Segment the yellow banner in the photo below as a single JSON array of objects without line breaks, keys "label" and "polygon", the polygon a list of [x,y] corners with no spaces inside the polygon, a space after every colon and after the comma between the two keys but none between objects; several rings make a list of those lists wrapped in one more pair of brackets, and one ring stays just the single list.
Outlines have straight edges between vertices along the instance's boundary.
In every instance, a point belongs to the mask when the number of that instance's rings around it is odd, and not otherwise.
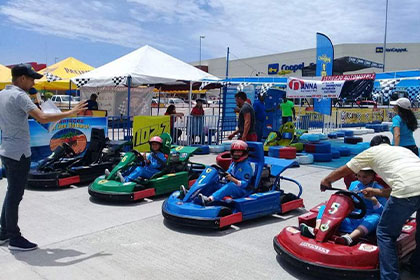
[{"label": "yellow banner", "polygon": [[150,151],[150,148],[148,142],[151,137],[160,135],[164,132],[170,133],[170,116],[135,116],[133,124],[133,148],[140,152],[146,152]]},{"label": "yellow banner", "polygon": [[[342,124],[363,124],[375,122],[390,122],[395,115],[395,112],[392,107],[387,108],[332,108],[331,119],[338,122]],[[295,107],[296,115],[301,116],[309,116],[311,121],[322,121],[323,119],[322,115],[318,113],[313,111],[310,107]],[[413,112],[419,120],[420,117],[420,108],[412,108]]]}]

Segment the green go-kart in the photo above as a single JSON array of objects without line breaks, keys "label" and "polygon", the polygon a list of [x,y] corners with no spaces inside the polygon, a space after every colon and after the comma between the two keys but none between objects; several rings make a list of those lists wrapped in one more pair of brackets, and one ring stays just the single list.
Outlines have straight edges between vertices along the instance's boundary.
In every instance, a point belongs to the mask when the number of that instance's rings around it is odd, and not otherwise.
[{"label": "green go-kart", "polygon": [[278,132],[276,131],[270,132],[267,138],[264,143],[264,152],[268,152],[270,146],[288,146],[295,147],[298,153],[303,150],[303,143],[297,142],[302,132],[301,130],[296,130],[294,125],[292,122],[288,122],[281,126]]},{"label": "green go-kart", "polygon": [[[190,147],[178,146],[171,149],[171,136],[164,132],[161,136],[163,143],[161,150],[167,157],[167,164],[161,171],[155,174],[150,179],[136,179],[129,182],[121,182],[118,173],[123,173],[140,165],[144,160],[141,154],[134,150],[125,154],[119,163],[112,170],[108,175],[103,175],[97,178],[88,188],[89,194],[93,197],[101,200],[127,202],[140,200],[149,197],[172,193],[174,191],[180,189],[181,185],[188,187],[189,181],[198,178],[199,174],[205,169],[205,165],[197,163],[190,162],[189,159],[191,155],[198,147]],[[168,156],[171,154],[176,156]]]}]

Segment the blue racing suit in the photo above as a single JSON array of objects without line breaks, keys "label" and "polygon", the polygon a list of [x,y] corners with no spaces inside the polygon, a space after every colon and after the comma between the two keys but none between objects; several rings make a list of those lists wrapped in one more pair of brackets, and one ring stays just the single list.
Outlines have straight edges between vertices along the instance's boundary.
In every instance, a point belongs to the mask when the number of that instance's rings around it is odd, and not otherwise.
[{"label": "blue racing suit", "polygon": [[225,184],[219,186],[218,190],[212,194],[214,200],[222,200],[226,196],[230,196],[233,198],[239,198],[245,196],[249,191],[249,185],[251,180],[253,176],[253,170],[250,163],[247,159],[241,162],[232,162],[227,172],[240,181],[240,187],[233,182],[229,182]]},{"label": "blue racing suit", "polygon": [[151,162],[150,163],[143,166],[139,166],[135,168],[132,172],[130,172],[128,176],[125,176],[125,181],[128,182],[140,177],[148,179],[158,172],[163,169],[163,168],[166,164],[166,159],[165,155],[161,152],[153,152],[153,151],[147,155],[147,160]]},{"label": "blue racing suit", "polygon": [[[347,233],[350,233],[355,230],[359,226],[363,228],[366,234],[370,233],[376,230],[381,215],[385,205],[387,201],[387,199],[383,197],[376,197],[379,203],[375,207],[371,200],[364,198],[362,193],[359,193],[363,200],[366,205],[366,214],[363,218],[359,219],[351,219],[347,217],[343,221],[340,226],[340,231]],[[383,187],[375,181],[365,186],[359,181],[353,181],[349,187],[349,191],[358,192],[368,187],[382,189]],[[317,219],[321,219],[325,209],[325,205],[320,207],[318,214]]]}]

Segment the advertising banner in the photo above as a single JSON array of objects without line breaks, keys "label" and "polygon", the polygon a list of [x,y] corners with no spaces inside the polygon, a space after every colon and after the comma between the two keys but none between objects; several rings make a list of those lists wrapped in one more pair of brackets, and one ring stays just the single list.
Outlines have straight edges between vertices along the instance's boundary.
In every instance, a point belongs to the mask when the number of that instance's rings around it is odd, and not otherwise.
[{"label": "advertising banner", "polygon": [[[316,70],[316,76],[329,76],[333,74],[334,52],[333,44],[329,38],[325,35],[321,33],[317,33],[316,36],[317,47]],[[327,98],[319,98],[314,101],[314,110],[319,113],[327,115],[331,115],[331,98]]]},{"label": "advertising banner", "polygon": [[85,151],[91,136],[91,128],[97,128],[104,129],[106,137],[108,131],[107,126],[107,118],[103,117],[79,117],[77,118],[67,118],[62,120],[49,131],[47,126],[43,125],[32,119],[29,120],[29,126],[31,139],[30,139],[32,155],[32,161],[36,161],[44,158],[50,155],[55,148],[65,142],[69,144],[77,154],[79,154]]},{"label": "advertising banner", "polygon": [[164,132],[170,133],[170,116],[135,116],[133,124],[133,148],[140,152],[145,152],[150,151],[150,148],[148,142],[152,136],[160,136]]},{"label": "advertising banner", "polygon": [[[127,101],[128,95],[126,87],[102,87],[98,88],[94,87],[83,87],[80,89],[81,93],[81,99],[89,99],[91,94],[97,94],[98,96],[97,100],[99,110],[106,110],[108,116],[115,116],[126,115],[127,109]],[[149,87],[145,88],[130,88],[130,115],[150,115],[151,111],[151,105],[153,94],[153,87]]]},{"label": "advertising banner", "polygon": [[372,92],[375,77],[375,73],[367,73],[365,74],[344,75],[332,76],[325,76],[321,78],[314,77],[313,80],[306,80],[295,78],[289,78],[286,91],[287,97],[294,98],[337,98],[351,100],[355,100],[358,98],[369,98]]},{"label": "advertising banner", "polygon": [[345,80],[337,81],[323,81],[319,79],[307,80],[295,78],[289,78],[288,81],[286,91],[286,96],[289,98],[338,98],[340,94],[344,84]]}]

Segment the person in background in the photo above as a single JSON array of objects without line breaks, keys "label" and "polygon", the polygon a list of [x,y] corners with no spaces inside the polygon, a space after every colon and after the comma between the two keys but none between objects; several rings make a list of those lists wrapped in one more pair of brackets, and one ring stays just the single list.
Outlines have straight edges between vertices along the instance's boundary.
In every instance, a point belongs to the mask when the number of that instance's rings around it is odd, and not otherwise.
[{"label": "person in background", "polygon": [[169,105],[164,115],[169,115],[170,117],[170,125],[171,137],[173,141],[174,142],[179,139],[182,134],[182,130],[174,127],[174,124],[176,120],[177,117],[181,118],[185,115],[182,113],[178,113],[177,114],[175,105],[171,104],[172,105]]},{"label": "person in background", "polygon": [[[391,280],[399,279],[399,260],[397,252],[397,240],[401,233],[402,228],[406,221],[413,213],[417,213],[417,221],[420,217],[420,175],[420,158],[407,149],[400,146],[391,146],[389,138],[385,136],[379,135],[372,138],[370,144],[370,148],[357,155],[344,165],[331,173],[321,181],[321,192],[332,187],[332,183],[352,173],[357,173],[362,169],[368,167],[372,168],[390,187],[381,189],[369,187],[362,190],[364,197],[389,197],[389,198],[384,208],[376,230],[377,242],[379,249],[380,271],[380,276],[381,280]],[[420,276],[420,246],[417,246],[410,258],[407,267],[413,274]],[[420,241],[420,223],[417,223],[416,234],[415,239],[417,243]]]},{"label": "person in background", "polygon": [[90,110],[98,110],[98,105],[97,100],[96,102],[98,96],[95,94],[91,94],[90,99],[87,101],[88,107],[87,109]]},{"label": "person in background", "polygon": [[392,124],[391,131],[393,135],[393,146],[401,146],[411,150],[414,154],[418,155],[418,148],[416,145],[413,135],[413,133],[417,128],[418,123],[415,115],[411,110],[411,103],[409,99],[405,98],[400,98],[395,101],[391,101],[390,104],[394,106],[394,110],[397,114],[392,119]]},{"label": "person in background", "polygon": [[[285,96],[283,99],[283,102],[279,105],[281,109],[282,113],[282,124],[284,124],[288,122],[292,122],[296,117],[295,114],[294,103],[291,101]],[[293,115],[293,120],[292,118]]]},{"label": "person in background", "polygon": [[195,140],[196,136],[199,136],[200,140],[199,139],[199,143],[202,143],[204,139],[203,131],[204,127],[204,117],[203,117],[205,113],[203,107],[203,103],[205,102],[201,99],[197,99],[196,101],[196,105],[192,110],[190,115],[192,116],[191,119],[191,130],[192,144],[195,144]]},{"label": "person in background", "polygon": [[38,108],[39,109],[41,110],[40,104],[41,102],[40,97],[38,92],[35,88],[31,87],[33,88],[30,88],[28,92],[29,94],[29,96],[32,101]]},{"label": "person in background", "polygon": [[37,244],[31,242],[23,237],[18,226],[18,215],[19,205],[23,197],[26,184],[29,173],[31,161],[30,136],[28,118],[28,114],[36,120],[41,123],[55,122],[78,113],[86,109],[86,103],[82,102],[78,104],[71,110],[64,112],[51,114],[47,114],[43,112],[32,102],[27,93],[34,85],[34,80],[42,78],[42,75],[34,71],[30,64],[18,64],[11,69],[12,75],[12,84],[6,86],[6,88],[0,92],[0,128],[2,132],[2,141],[0,147],[0,155],[2,164],[5,170],[8,185],[2,209],[0,221],[1,225],[0,232],[0,245],[9,242],[9,250],[29,251],[37,248]]},{"label": "person in background", "polygon": [[257,136],[257,142],[261,142],[263,134],[264,125],[266,118],[266,110],[264,102],[265,97],[265,93],[259,93],[258,98],[254,103],[253,107],[255,112],[255,117],[256,121],[255,124],[255,128]]},{"label": "person in background", "polygon": [[241,91],[235,94],[235,99],[238,107],[240,108],[238,120],[238,129],[228,136],[228,139],[232,139],[235,135],[239,134],[239,140],[248,141],[257,141],[257,135],[255,132],[255,112],[253,108],[250,104],[246,102],[247,96],[245,92]]}]

